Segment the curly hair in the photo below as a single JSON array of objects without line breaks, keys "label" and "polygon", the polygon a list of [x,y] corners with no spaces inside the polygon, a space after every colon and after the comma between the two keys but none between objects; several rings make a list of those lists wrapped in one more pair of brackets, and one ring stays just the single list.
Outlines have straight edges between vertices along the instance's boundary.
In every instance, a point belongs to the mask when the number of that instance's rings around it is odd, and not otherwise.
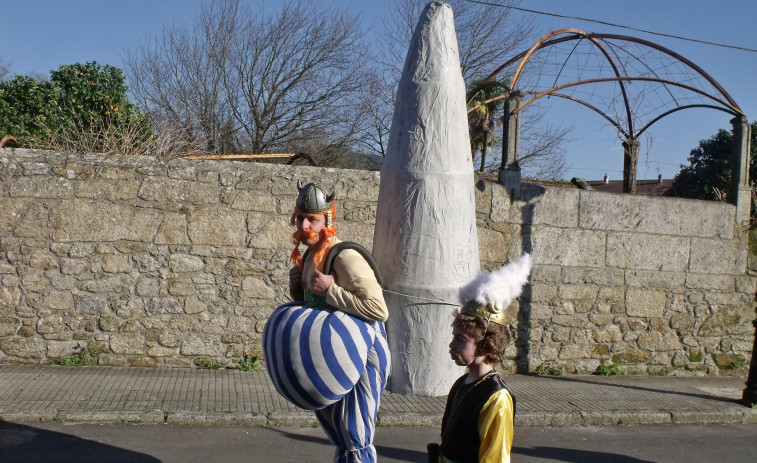
[{"label": "curly hair", "polygon": [[482,318],[470,315],[461,314],[457,309],[454,314],[455,318],[451,326],[460,328],[468,335],[474,338],[477,345],[477,354],[485,357],[485,361],[490,364],[495,364],[501,362],[504,356],[505,350],[510,341],[510,334],[507,327],[493,322],[488,322]]}]

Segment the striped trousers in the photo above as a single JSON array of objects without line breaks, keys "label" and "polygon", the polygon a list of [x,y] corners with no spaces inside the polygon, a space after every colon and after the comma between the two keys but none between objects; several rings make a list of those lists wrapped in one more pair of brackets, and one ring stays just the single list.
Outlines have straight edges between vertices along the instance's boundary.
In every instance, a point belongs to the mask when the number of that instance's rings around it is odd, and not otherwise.
[{"label": "striped trousers", "polygon": [[278,308],[268,320],[262,337],[267,367],[276,390],[297,406],[315,411],[316,416],[329,438],[337,446],[333,461],[341,463],[375,462],[377,458],[373,443],[376,421],[382,395],[389,378],[391,364],[384,324],[380,322],[367,322],[339,311],[324,310],[292,303]]},{"label": "striped trousers", "polygon": [[342,399],[327,407],[316,411],[316,416],[330,439],[337,447],[334,458],[335,463],[368,463],[377,461],[376,449],[373,445],[377,416],[382,395],[389,378],[390,366],[390,358],[383,323],[374,322],[377,333],[373,347],[369,352],[367,366],[354,388],[345,395]]}]

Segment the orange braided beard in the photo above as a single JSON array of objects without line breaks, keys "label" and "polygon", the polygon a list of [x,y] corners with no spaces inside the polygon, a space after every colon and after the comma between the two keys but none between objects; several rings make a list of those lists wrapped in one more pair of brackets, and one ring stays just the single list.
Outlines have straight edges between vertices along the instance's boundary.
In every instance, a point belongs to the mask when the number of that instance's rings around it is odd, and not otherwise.
[{"label": "orange braided beard", "polygon": [[336,234],[336,227],[329,228],[325,228],[319,233],[308,230],[298,230],[293,233],[293,243],[296,245],[289,259],[301,268],[303,264],[298,247],[304,239],[314,240],[317,239],[319,243],[313,254],[313,260],[316,265],[320,264],[326,252],[329,248]]},{"label": "orange braided beard", "polygon": [[299,245],[302,241],[309,240],[316,240],[319,234],[316,232],[308,230],[296,230],[293,234],[293,241],[295,245]]}]

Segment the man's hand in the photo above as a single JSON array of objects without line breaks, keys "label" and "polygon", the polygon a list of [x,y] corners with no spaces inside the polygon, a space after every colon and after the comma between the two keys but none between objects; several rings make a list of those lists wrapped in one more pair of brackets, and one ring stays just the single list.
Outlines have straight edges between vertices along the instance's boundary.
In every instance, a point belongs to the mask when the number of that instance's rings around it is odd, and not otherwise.
[{"label": "man's hand", "polygon": [[289,275],[290,283],[289,281],[290,286],[290,290],[294,290],[301,291],[302,289],[302,266],[294,265],[290,270]]},{"label": "man's hand", "polygon": [[320,296],[324,296],[328,290],[328,289],[334,282],[334,278],[330,275],[324,274],[318,270],[316,268],[310,278],[309,286],[313,293]]}]

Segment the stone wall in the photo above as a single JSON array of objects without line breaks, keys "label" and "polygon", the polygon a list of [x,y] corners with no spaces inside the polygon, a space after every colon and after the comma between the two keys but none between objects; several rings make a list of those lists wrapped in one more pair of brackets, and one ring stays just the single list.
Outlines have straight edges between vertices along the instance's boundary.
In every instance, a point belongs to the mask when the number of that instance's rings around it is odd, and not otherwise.
[{"label": "stone wall", "polygon": [[[169,160],[163,158],[104,156],[0,148],[0,362],[42,363],[70,357],[88,344],[100,365],[167,366],[232,366],[244,357],[260,355],[262,327],[273,309],[286,300],[292,226],[288,224],[298,181],[316,180],[337,187],[339,236],[371,247],[379,178],[376,172],[233,162]],[[603,361],[619,363],[628,373],[745,374],[753,342],[754,295],[757,279],[749,273],[745,230],[735,224],[734,207],[724,203],[614,195],[573,189],[523,185],[519,191],[506,192],[500,185],[479,181],[476,186],[482,268],[493,269],[526,251],[534,252],[537,264],[523,297],[508,309],[515,338],[503,367],[510,371],[531,371],[551,366],[567,372],[591,372]]]}]

